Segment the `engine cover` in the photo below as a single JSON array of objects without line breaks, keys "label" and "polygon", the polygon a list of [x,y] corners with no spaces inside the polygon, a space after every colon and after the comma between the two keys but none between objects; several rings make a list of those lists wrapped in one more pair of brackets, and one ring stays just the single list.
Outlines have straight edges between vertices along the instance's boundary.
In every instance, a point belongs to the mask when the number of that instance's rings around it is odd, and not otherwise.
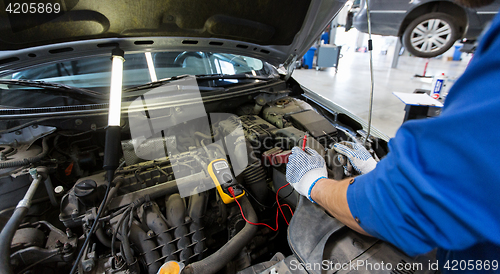
[{"label": "engine cover", "polygon": [[263,118],[279,128],[287,127],[292,125],[291,121],[288,120],[285,116],[289,114],[300,112],[306,110],[312,110],[311,106],[305,102],[301,100],[289,97],[287,97],[275,101],[264,107],[263,112]]}]

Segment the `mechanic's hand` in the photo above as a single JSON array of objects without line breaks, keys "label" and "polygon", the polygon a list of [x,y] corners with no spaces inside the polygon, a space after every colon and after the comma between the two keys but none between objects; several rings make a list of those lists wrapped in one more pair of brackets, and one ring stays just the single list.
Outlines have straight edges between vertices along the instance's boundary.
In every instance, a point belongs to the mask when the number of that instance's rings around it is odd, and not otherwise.
[{"label": "mechanic's hand", "polygon": [[349,160],[356,171],[357,171],[361,174],[367,173],[373,170],[376,166],[377,162],[373,158],[369,152],[361,145],[352,142],[345,141],[334,144],[335,151],[346,156]]},{"label": "mechanic's hand", "polygon": [[311,197],[311,190],[319,179],[326,178],[328,176],[325,162],[322,156],[320,155],[314,150],[308,147],[307,146],[303,152],[299,147],[294,147],[288,161],[286,169],[286,179],[298,193],[307,197],[310,201],[314,202]]}]

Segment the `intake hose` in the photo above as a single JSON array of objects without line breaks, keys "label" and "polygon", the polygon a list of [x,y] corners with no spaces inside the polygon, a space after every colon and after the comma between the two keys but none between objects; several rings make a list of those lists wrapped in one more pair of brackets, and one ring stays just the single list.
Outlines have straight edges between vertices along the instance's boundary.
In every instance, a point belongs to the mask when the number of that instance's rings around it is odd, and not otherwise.
[{"label": "intake hose", "polygon": [[260,203],[264,203],[267,199],[268,191],[266,180],[267,177],[264,169],[261,164],[261,160],[255,160],[258,159],[255,152],[248,142],[247,142],[244,137],[240,138],[237,140],[234,153],[236,157],[236,163],[239,169],[242,170],[242,175],[245,181],[245,185]]},{"label": "intake hose", "polygon": [[148,228],[152,230],[157,236],[157,241],[159,246],[162,246],[161,251],[165,262],[172,260],[177,260],[177,256],[172,254],[176,251],[175,245],[171,243],[172,239],[171,235],[167,232],[168,228],[167,222],[162,215],[158,206],[155,202],[151,202],[143,205],[144,211],[144,219]]},{"label": "intake hose", "polygon": [[260,203],[264,203],[267,197],[268,191],[266,180],[266,174],[264,169],[260,163],[260,161],[257,161],[249,165],[248,165],[242,173],[245,183],[245,184]]},{"label": "intake hose", "polygon": [[[246,224],[243,229],[239,232],[217,251],[208,257],[200,261],[187,265],[181,274],[199,274],[197,273],[211,274],[215,273],[228,264],[250,241],[254,236],[257,231],[257,226],[247,223]],[[256,214],[247,197],[243,196],[237,200],[240,202],[245,216],[250,222],[258,222]]]},{"label": "intake hose", "polygon": [[12,274],[14,273],[11,268],[10,263],[10,253],[11,243],[15,233],[29,209],[25,207],[20,208],[16,208],[16,209],[11,217],[8,222],[2,230],[0,240],[0,269],[2,269],[3,273],[8,274]]},{"label": "intake hose", "polygon": [[7,168],[17,167],[29,165],[29,164],[34,163],[39,161],[46,156],[49,150],[49,148],[47,142],[48,137],[44,137],[42,141],[42,152],[36,156],[23,159],[23,160],[8,162],[0,162],[0,169]]},{"label": "intake hose", "polygon": [[11,243],[16,232],[19,226],[24,218],[28,212],[31,205],[32,199],[40,183],[43,179],[41,175],[37,174],[36,169],[31,169],[30,173],[33,178],[33,180],[29,188],[24,197],[18,204],[13,214],[7,223],[3,228],[0,234],[0,268],[4,274],[13,274],[10,264],[10,257]]},{"label": "intake hose", "polygon": [[150,239],[147,235],[145,231],[140,228],[138,224],[132,223],[130,230],[130,240],[143,256],[145,260],[149,274],[156,274],[162,264],[159,260],[160,256],[156,249],[157,247],[155,242]]}]

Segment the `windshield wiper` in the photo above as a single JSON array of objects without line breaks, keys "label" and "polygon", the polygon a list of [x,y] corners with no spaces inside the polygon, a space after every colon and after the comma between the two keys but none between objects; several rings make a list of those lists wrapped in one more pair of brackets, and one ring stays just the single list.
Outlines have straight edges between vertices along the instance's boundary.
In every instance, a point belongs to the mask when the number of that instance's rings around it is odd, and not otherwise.
[{"label": "windshield wiper", "polygon": [[156,81],[143,84],[125,89],[122,91],[127,92],[128,92],[145,89],[153,88],[158,87],[170,82],[184,78],[190,76],[186,74],[187,75],[182,75],[170,77],[171,78],[166,78]]},{"label": "windshield wiper", "polygon": [[[233,79],[247,79],[266,80],[264,81],[275,79],[275,76],[255,76],[251,74],[237,74],[233,75],[219,74],[205,74],[203,75],[195,75],[197,80],[206,80]],[[192,75],[181,75],[175,76],[169,78],[165,78],[154,82],[151,82],[132,87],[125,89],[124,88],[124,92],[129,92],[146,89],[155,88],[171,82],[177,80],[185,78]],[[204,89],[205,90],[225,90],[221,87],[203,87],[199,86],[200,90]]]},{"label": "windshield wiper", "polygon": [[214,74],[196,75],[196,79],[199,80],[209,80],[228,79],[246,79],[265,80],[269,80],[276,79],[276,77],[271,75],[267,76],[259,76],[251,74],[243,73],[241,74],[236,74],[232,75],[224,74]]},{"label": "windshield wiper", "polygon": [[42,81],[24,80],[16,80],[12,79],[8,80],[4,79],[0,80],[0,84],[13,85],[41,88],[43,89],[57,91],[74,94],[82,95],[90,97],[102,99],[104,95],[98,92],[86,89],[74,87],[62,84],[47,82]]}]

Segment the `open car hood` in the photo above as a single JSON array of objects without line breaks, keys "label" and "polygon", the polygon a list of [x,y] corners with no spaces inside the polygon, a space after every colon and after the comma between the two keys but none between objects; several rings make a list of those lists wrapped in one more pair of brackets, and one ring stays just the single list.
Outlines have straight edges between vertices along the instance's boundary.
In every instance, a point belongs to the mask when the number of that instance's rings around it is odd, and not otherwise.
[{"label": "open car hood", "polygon": [[[5,72],[15,68],[25,68],[35,64],[63,59],[67,56],[84,56],[110,53],[110,48],[118,45],[126,51],[167,50],[212,51],[239,54],[260,59],[276,66],[291,64],[298,57],[304,54],[330,21],[343,6],[346,0],[279,0],[231,1],[169,0],[140,1],[130,0],[105,3],[99,0],[59,0],[61,11],[56,14],[53,5],[51,14],[23,14],[22,7],[18,10],[19,14],[9,13],[4,6],[0,11],[0,50],[9,52],[0,53],[0,70]],[[9,10],[13,11],[15,7],[11,6]]]}]

